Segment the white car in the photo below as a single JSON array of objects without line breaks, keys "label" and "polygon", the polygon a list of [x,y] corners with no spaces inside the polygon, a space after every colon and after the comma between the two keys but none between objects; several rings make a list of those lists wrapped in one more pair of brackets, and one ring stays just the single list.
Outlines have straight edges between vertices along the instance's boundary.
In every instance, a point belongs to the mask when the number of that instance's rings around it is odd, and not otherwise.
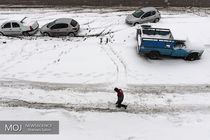
[{"label": "white car", "polygon": [[133,13],[127,16],[125,21],[126,21],[127,24],[130,24],[135,26],[136,24],[140,24],[150,22],[154,22],[154,23],[158,22],[161,18],[161,14],[160,13],[156,8],[152,7],[144,7],[146,8],[142,8],[137,10]]},{"label": "white car", "polygon": [[4,22],[0,27],[0,35],[13,36],[17,36],[22,35],[27,36],[35,34],[38,31],[39,25],[37,21],[33,21],[27,20],[26,16],[25,18],[24,18],[20,21],[13,20]]},{"label": "white car", "polygon": [[48,23],[41,27],[40,32],[42,35],[47,36],[68,36],[66,35],[73,37],[77,35],[79,31],[80,27],[79,23],[75,20],[70,18],[60,18],[58,19],[57,19],[49,23]]}]

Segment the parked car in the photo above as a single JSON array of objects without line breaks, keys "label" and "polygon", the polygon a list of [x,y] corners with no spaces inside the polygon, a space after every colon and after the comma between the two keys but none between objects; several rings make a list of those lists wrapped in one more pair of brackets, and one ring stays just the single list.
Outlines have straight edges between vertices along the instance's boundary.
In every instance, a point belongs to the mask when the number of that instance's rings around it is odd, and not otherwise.
[{"label": "parked car", "polygon": [[186,46],[186,41],[182,40],[174,40],[174,38],[170,30],[169,29],[157,28],[140,28],[142,29],[137,29],[137,43],[138,41],[137,49],[138,53],[146,54],[150,59],[158,59],[162,56],[164,55],[166,56],[181,57],[187,60],[191,61],[196,60],[200,58],[204,51],[202,50],[195,50],[188,48],[187,44]]},{"label": "parked car", "polygon": [[42,35],[47,36],[66,36],[68,35],[72,37],[76,36],[80,28],[80,26],[77,21],[73,20],[75,19],[67,18],[60,18],[58,19],[57,19],[47,24],[46,24],[42,27],[41,27],[40,31]]},{"label": "parked car", "polygon": [[23,35],[27,36],[35,34],[38,31],[39,25],[37,21],[26,20],[29,18],[26,17],[24,18],[20,21],[13,20],[4,22],[1,26],[0,29],[0,33],[1,35],[12,36],[16,36]]},{"label": "parked car", "polygon": [[127,24],[130,24],[135,26],[136,24],[140,24],[148,22],[152,22],[156,23],[157,22],[161,19],[161,15],[159,11],[156,8],[152,7],[144,7],[146,8],[142,8],[137,10],[133,13],[127,16],[125,21],[126,21]]}]

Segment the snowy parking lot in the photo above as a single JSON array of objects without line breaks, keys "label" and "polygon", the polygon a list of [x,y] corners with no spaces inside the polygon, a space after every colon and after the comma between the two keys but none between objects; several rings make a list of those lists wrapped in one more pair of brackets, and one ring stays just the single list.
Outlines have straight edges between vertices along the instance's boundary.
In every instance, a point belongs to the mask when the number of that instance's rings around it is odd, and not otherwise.
[{"label": "snowy parking lot", "polygon": [[101,10],[96,9],[94,10],[86,9],[82,10],[54,9],[29,9],[23,10],[2,10],[0,18],[1,22],[8,19],[21,19],[25,16],[37,20],[41,26],[57,18],[68,17],[73,18],[79,22],[81,26],[80,37],[71,38],[67,37],[58,38],[42,37],[37,33],[37,37],[23,37],[19,38],[7,37],[1,37],[1,44],[0,75],[1,79],[16,79],[32,81],[37,81],[58,83],[87,84],[93,83],[96,84],[105,84],[112,85],[117,83],[121,86],[126,86],[126,84],[133,84],[137,85],[148,84],[206,84],[210,83],[210,74],[208,69],[210,62],[208,58],[210,43],[208,33],[210,29],[208,28],[210,20],[208,15],[199,16],[192,13],[176,13],[163,11],[161,21],[156,24],[150,24],[154,27],[170,28],[176,39],[187,39],[190,49],[195,47],[205,50],[203,55],[199,61],[189,62],[182,59],[166,58],[157,61],[151,60],[137,54],[136,49],[137,43],[135,37],[137,27],[131,27],[125,24],[125,16],[133,11],[113,12],[109,9]]},{"label": "snowy parking lot", "polygon": [[[133,27],[125,24],[125,16],[133,11],[118,9],[87,9],[77,8],[49,9],[45,8],[41,9],[14,9],[0,9],[0,22],[11,19],[15,19],[19,20],[26,16],[38,21],[40,27],[49,22],[58,18],[67,17],[75,19],[79,22],[81,29],[77,37],[42,37],[39,32],[33,36],[25,37],[10,37],[0,36],[0,120],[30,120],[28,119],[60,120],[60,135],[54,137],[48,135],[47,138],[54,139],[60,138],[65,139],[91,139],[148,140],[189,139],[193,140],[202,139],[206,140],[210,138],[210,101],[210,58],[209,60],[210,52],[210,18],[209,11],[194,12],[189,10],[185,11],[172,11],[164,9],[160,10],[162,17],[159,23],[150,23],[153,27],[168,28],[172,31],[175,39],[180,39],[187,40],[188,47],[192,49],[194,48],[203,49],[204,53],[199,61],[186,61],[180,58],[174,58],[164,57],[159,60],[151,60],[138,54],[136,50],[137,43],[136,38],[136,30],[138,26]],[[114,104],[116,101],[116,96],[113,90],[115,86],[122,88],[125,93],[125,103],[129,105],[127,110],[116,109]],[[22,139],[29,139],[28,135],[14,138]],[[0,137],[13,139],[14,137],[0,136]],[[38,136],[34,138],[44,139],[46,137]]]}]

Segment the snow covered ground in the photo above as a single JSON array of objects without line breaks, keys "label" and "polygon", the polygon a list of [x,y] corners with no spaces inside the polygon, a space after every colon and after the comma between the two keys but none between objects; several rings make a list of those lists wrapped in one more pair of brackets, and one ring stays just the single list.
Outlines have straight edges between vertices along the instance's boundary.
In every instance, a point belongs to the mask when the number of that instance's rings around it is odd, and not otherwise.
[{"label": "snow covered ground", "polygon": [[[16,79],[34,81],[81,84],[88,84],[92,83],[96,84],[105,83],[109,85],[117,84],[124,87],[128,84],[142,85],[143,84],[210,84],[210,75],[209,71],[210,61],[208,57],[210,45],[209,28],[210,20],[209,15],[200,16],[190,13],[184,13],[174,14],[163,11],[161,21],[156,24],[151,24],[155,27],[163,27],[170,28],[173,34],[176,39],[187,39],[191,48],[196,47],[205,51],[200,61],[189,62],[182,59],[166,58],[156,61],[140,56],[136,53],[136,41],[135,37],[136,31],[136,27],[131,27],[125,24],[125,16],[132,11],[120,12],[111,12],[107,9],[93,10],[87,9],[83,10],[53,9],[25,9],[20,10],[1,10],[0,20],[13,19],[20,19],[25,16],[38,20],[40,27],[45,24],[57,18],[66,17],[70,17],[76,19],[81,25],[80,36],[86,36],[88,37],[70,38],[30,37],[21,38],[1,37],[0,56],[0,75],[1,79]],[[102,33],[102,36],[90,37],[92,35],[97,35]]]},{"label": "snow covered ground", "polygon": [[[152,27],[161,27],[170,28],[173,34],[176,39],[186,39],[192,48],[204,49],[204,53],[200,60],[191,62],[182,59],[166,58],[165,57],[160,60],[151,60],[137,54],[136,49],[136,27],[131,27],[125,24],[125,19],[126,15],[132,12],[115,9],[83,9],[79,8],[65,9],[43,9],[0,9],[0,22],[11,19],[20,19],[26,16],[39,21],[40,26],[57,18],[66,17],[73,18],[79,22],[81,26],[81,30],[78,37],[73,38],[67,37],[54,38],[48,37],[42,37],[38,32],[35,36],[29,37],[6,37],[0,36],[0,120],[60,120],[60,134],[57,136],[33,136],[34,139],[55,139],[59,138],[66,139],[93,139],[146,140],[191,139],[193,140],[202,139],[206,140],[210,138],[210,101],[210,60],[208,57],[210,53],[210,38],[209,34],[210,17],[206,12],[196,13],[187,12],[161,11],[162,17],[161,21],[155,24],[151,23]],[[116,95],[113,91],[114,86],[118,86],[124,90],[125,94],[125,103],[130,105],[127,110],[116,109],[113,103],[116,101]],[[27,139],[32,136],[2,136],[1,134],[0,138],[7,139]]]},{"label": "snow covered ground", "polygon": [[49,135],[45,136],[41,135],[12,135],[0,135],[1,139],[20,139],[24,140],[29,139],[50,139],[54,140],[59,139],[76,139],[80,140],[87,139],[91,139],[98,140],[96,139],[107,140],[168,140],[175,140],[177,139],[184,140],[188,139],[195,140],[199,139],[208,140],[210,136],[209,132],[210,130],[209,124],[210,122],[209,118],[210,116],[209,114],[191,113],[183,114],[175,115],[177,114],[169,115],[152,115],[140,114],[114,113],[92,112],[81,113],[83,112],[71,112],[63,110],[39,110],[20,108],[0,108],[1,119],[13,119],[26,120],[30,119],[39,120],[60,120],[60,135]]}]

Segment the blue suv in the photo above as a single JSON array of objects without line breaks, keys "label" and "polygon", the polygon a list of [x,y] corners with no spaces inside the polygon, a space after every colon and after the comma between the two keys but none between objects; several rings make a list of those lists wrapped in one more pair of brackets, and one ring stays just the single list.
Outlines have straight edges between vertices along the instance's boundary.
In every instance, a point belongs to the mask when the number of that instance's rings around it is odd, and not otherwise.
[{"label": "blue suv", "polygon": [[144,27],[144,25],[141,29],[137,29],[137,40],[138,44],[137,49],[138,53],[146,54],[150,59],[158,59],[162,56],[164,55],[167,56],[180,57],[185,59],[186,60],[192,61],[196,60],[200,58],[204,51],[202,50],[192,50],[188,49],[186,45],[186,41],[182,40],[174,40],[173,36],[170,30],[169,29],[157,28],[152,28],[148,26]]}]

